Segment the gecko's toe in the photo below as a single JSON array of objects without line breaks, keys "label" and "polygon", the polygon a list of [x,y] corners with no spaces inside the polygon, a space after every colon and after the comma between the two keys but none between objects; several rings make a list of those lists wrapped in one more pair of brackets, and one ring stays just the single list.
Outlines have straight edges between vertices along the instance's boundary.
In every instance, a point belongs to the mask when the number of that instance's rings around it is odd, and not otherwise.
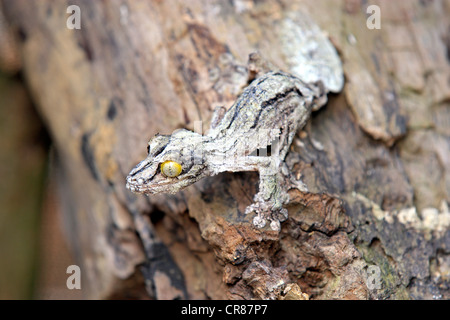
[{"label": "gecko's toe", "polygon": [[263,228],[266,224],[266,219],[262,217],[259,214],[255,216],[253,220],[253,225],[258,228]]},{"label": "gecko's toe", "polygon": [[279,220],[272,220],[270,224],[271,229],[275,231],[280,231],[281,227],[280,222]]},{"label": "gecko's toe", "polygon": [[287,209],[283,208],[282,208],[277,211],[273,213],[274,218],[280,222],[282,222],[286,221],[288,217],[288,213]]},{"label": "gecko's toe", "polygon": [[288,212],[286,208],[273,209],[273,206],[268,205],[268,203],[264,202],[256,202],[246,208],[245,213],[246,214],[252,213],[256,213],[256,215],[253,219],[253,225],[257,228],[264,228],[269,220],[271,229],[276,231],[280,231],[281,227],[280,223],[285,221],[288,217]]}]

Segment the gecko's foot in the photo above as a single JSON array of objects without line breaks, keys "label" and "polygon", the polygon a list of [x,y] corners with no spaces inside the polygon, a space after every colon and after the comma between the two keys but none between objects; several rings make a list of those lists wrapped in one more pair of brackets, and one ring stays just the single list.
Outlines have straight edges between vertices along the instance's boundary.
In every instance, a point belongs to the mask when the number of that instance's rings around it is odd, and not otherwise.
[{"label": "gecko's foot", "polygon": [[246,214],[253,212],[257,213],[253,220],[253,225],[258,228],[263,228],[267,222],[270,222],[270,226],[272,230],[279,231],[281,228],[280,223],[286,220],[288,216],[288,211],[284,208],[273,209],[273,205],[269,202],[256,202],[246,208],[245,213]]}]

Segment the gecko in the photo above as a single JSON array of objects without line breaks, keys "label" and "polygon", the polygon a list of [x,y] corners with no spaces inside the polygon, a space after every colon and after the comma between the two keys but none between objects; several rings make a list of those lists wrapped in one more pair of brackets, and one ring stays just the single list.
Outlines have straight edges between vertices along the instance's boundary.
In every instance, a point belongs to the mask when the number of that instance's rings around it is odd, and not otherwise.
[{"label": "gecko", "polygon": [[[280,231],[280,223],[288,219],[288,213],[285,207],[289,200],[287,178],[289,173],[284,160],[297,131],[305,126],[312,112],[327,104],[327,92],[342,90],[327,87],[327,79],[310,80],[311,76],[305,77],[306,81],[299,76],[275,68],[257,54],[251,54],[248,71],[253,71],[254,79],[243,91],[228,111],[221,107],[216,108],[212,117],[210,130],[205,135],[185,129],[178,129],[170,135],[156,134],[148,143],[148,156],[132,169],[126,179],[126,187],[132,192],[142,194],[175,193],[203,178],[216,175],[222,172],[257,171],[259,175],[259,188],[251,204],[245,209],[245,214],[254,213],[253,225],[258,228],[263,228],[268,222],[272,230]],[[340,77],[342,72],[337,52],[328,50],[327,57],[331,72]],[[300,180],[293,184],[299,189],[308,190]],[[270,145],[270,153],[260,153],[256,150],[266,150]],[[324,36],[320,41],[332,46]],[[336,56],[329,58],[330,52]]]}]

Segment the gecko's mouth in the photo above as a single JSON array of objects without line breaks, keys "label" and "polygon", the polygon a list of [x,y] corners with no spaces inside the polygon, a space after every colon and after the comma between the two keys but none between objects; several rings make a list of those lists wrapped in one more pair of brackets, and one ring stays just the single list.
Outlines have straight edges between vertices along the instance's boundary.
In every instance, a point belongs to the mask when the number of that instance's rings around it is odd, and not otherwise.
[{"label": "gecko's mouth", "polygon": [[162,192],[166,189],[168,185],[173,184],[173,178],[168,178],[160,176],[158,177],[154,177],[150,183],[142,178],[137,179],[129,176],[127,178],[126,188],[133,192],[137,193],[154,194]]},{"label": "gecko's mouth", "polygon": [[141,177],[138,178],[130,176],[127,177],[126,188],[135,193],[144,194],[155,194],[167,192],[170,193],[174,193],[183,187],[178,183],[183,181],[182,176],[174,177],[175,178],[166,177],[160,174],[158,174],[149,179],[150,180],[145,180]]}]

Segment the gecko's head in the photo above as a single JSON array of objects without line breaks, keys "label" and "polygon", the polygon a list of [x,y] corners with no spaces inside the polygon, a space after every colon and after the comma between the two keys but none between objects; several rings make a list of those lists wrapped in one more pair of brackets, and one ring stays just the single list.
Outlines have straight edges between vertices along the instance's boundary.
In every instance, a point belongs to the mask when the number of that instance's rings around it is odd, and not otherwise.
[{"label": "gecko's head", "polygon": [[175,193],[197,181],[207,175],[202,150],[204,139],[202,135],[183,129],[175,131],[172,135],[156,135],[148,142],[148,156],[135,167],[128,175],[127,180],[126,187],[130,190],[137,193],[151,194],[162,193]]}]

